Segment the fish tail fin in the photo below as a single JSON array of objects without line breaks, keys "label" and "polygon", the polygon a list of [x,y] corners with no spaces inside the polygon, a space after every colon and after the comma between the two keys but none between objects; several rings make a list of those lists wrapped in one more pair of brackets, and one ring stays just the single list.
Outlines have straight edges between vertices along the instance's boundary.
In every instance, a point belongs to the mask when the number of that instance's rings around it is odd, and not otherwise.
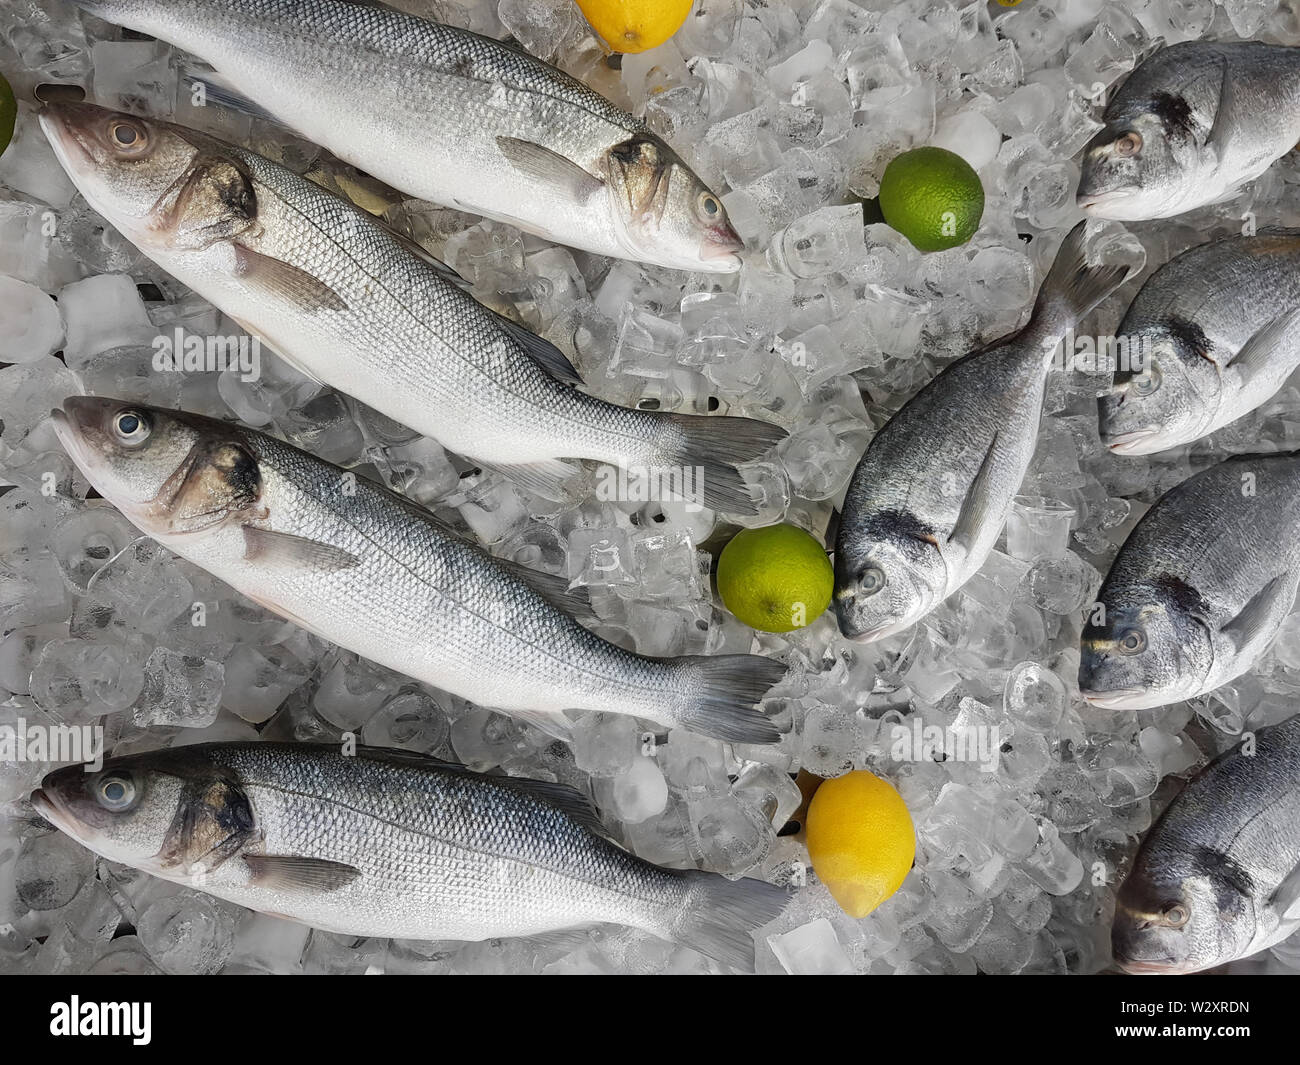
[{"label": "fish tail fin", "polygon": [[682,900],[675,912],[669,938],[735,969],[753,972],[755,960],[754,930],[770,922],[782,912],[790,897],[786,889],[757,879],[745,878],[733,881],[711,872],[688,870],[681,873],[685,888]]},{"label": "fish tail fin", "polygon": [[772,659],[750,654],[731,654],[711,656],[685,656],[678,660],[685,694],[683,702],[678,705],[675,723],[702,735],[728,742],[762,744],[776,742],[781,732],[757,706],[767,691],[785,676],[788,667]]},{"label": "fish tail fin", "polygon": [[1127,279],[1130,268],[1121,264],[1089,263],[1085,243],[1087,221],[1079,223],[1067,234],[1039,291],[1027,330],[1032,330],[1042,337],[1045,345],[1054,348],[1072,326],[1084,317]]},{"label": "fish tail fin", "polygon": [[749,418],[658,413],[654,417],[659,426],[648,465],[649,472],[659,478],[670,477],[689,487],[687,497],[711,509],[738,515],[754,515],[759,509],[737,466],[756,461],[788,435],[782,427]]}]

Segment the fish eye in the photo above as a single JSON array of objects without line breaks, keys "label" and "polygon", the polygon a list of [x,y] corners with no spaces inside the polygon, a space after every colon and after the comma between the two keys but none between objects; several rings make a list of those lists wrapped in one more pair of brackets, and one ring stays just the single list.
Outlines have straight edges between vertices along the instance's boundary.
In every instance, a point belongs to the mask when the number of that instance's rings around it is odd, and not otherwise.
[{"label": "fish eye", "polygon": [[870,566],[863,570],[859,579],[861,590],[866,596],[874,595],[884,588],[887,579],[882,569],[875,566]]},{"label": "fish eye", "polygon": [[1135,628],[1124,631],[1120,636],[1117,642],[1117,647],[1121,654],[1128,655],[1137,655],[1146,649],[1147,641],[1144,633],[1140,630]]},{"label": "fish eye", "polygon": [[1130,130],[1119,137],[1115,142],[1116,153],[1122,157],[1131,157],[1140,151],[1143,142],[1140,134]]},{"label": "fish eye", "polygon": [[144,127],[136,122],[124,119],[115,119],[109,124],[108,131],[111,146],[121,154],[128,155],[137,155],[144,151],[149,141]]},{"label": "fish eye", "polygon": [[135,782],[129,774],[114,772],[103,775],[95,782],[93,789],[95,797],[100,806],[112,812],[124,812],[134,805],[137,793]]},{"label": "fish eye", "polygon": [[1153,361],[1144,368],[1143,372],[1132,379],[1132,389],[1135,395],[1142,397],[1150,396],[1158,390],[1162,382],[1162,378],[1157,364]]},{"label": "fish eye", "polygon": [[1162,912],[1162,919],[1164,923],[1173,928],[1180,928],[1186,925],[1190,917],[1188,909],[1180,903],[1174,903],[1164,908]]},{"label": "fish eye", "polygon": [[708,192],[703,192],[698,199],[698,207],[701,218],[706,221],[714,221],[722,215],[722,206],[716,197]]},{"label": "fish eye", "polygon": [[119,443],[131,447],[138,446],[148,439],[151,432],[151,426],[148,416],[142,412],[128,409],[118,412],[113,419],[113,431]]}]

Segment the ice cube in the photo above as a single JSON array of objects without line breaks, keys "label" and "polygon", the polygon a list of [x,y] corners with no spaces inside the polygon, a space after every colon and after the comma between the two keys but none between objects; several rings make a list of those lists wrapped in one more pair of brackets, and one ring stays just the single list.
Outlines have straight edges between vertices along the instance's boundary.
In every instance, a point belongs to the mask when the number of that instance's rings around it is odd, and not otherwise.
[{"label": "ice cube", "polygon": [[961,111],[947,116],[939,121],[930,143],[934,146],[944,148],[960,156],[975,170],[981,170],[995,158],[1001,145],[1001,133],[983,112],[969,106]]},{"label": "ice cube", "polygon": [[56,351],[62,343],[64,332],[62,319],[58,306],[50,296],[33,285],[13,277],[0,275],[0,344],[0,358],[9,363],[26,363],[40,360]]},{"label": "ice cube", "polygon": [[1027,561],[1041,559],[1060,558],[1068,552],[1070,529],[1077,516],[1076,509],[1057,500],[1028,496],[1016,496],[1013,501],[1007,527],[1007,552],[1014,557]]},{"label": "ice cube", "polygon": [[0,155],[0,184],[57,208],[67,207],[76,192],[75,187],[57,160],[40,126],[35,109],[20,101],[13,139]]},{"label": "ice cube", "polygon": [[411,750],[443,757],[450,755],[449,739],[450,729],[445,698],[441,701],[425,691],[403,691],[387,701],[363,726],[362,737],[365,743],[373,746]]},{"label": "ice cube", "polygon": [[104,106],[145,116],[164,117],[172,115],[176,108],[177,72],[171,60],[172,49],[161,41],[99,41],[92,46],[93,86],[96,101]]},{"label": "ice cube", "polygon": [[138,647],[74,638],[52,640],[43,647],[33,669],[31,680],[31,696],[42,709],[67,721],[92,718],[125,709],[134,704],[144,688],[143,657]]},{"label": "ice cube", "polygon": [[184,889],[151,903],[141,914],[137,926],[140,941],[151,957],[166,973],[173,975],[203,975],[215,973],[224,967],[234,948],[234,930],[242,912],[199,891]]},{"label": "ice cube", "polygon": [[641,743],[641,734],[634,720],[625,715],[601,713],[587,713],[577,720],[572,727],[572,745],[575,762],[579,768],[596,776],[617,777],[629,770],[638,756]]},{"label": "ice cube", "polygon": [[59,293],[59,305],[66,321],[67,337],[63,356],[71,369],[82,369],[93,356],[111,349],[135,345],[150,346],[157,334],[134,282],[126,274],[103,274],[67,285]]},{"label": "ice cube", "polygon": [[841,944],[831,923],[825,918],[819,918],[793,930],[768,937],[767,942],[784,970],[791,975],[844,975],[854,973],[852,962]]},{"label": "ice cube", "polygon": [[184,655],[164,647],[154,648],[145,663],[143,688],[133,708],[135,723],[140,726],[161,725],[201,728],[211,724],[218,717],[225,670],[220,662],[190,655]]},{"label": "ice cube", "polygon": [[92,578],[115,556],[138,536],[134,527],[114,508],[106,506],[88,506],[65,516],[54,528],[50,541],[50,547],[72,589],[79,592],[86,591]]},{"label": "ice cube", "polygon": [[608,809],[611,814],[625,824],[640,824],[662,813],[668,801],[668,787],[662,772],[653,758],[638,754],[624,771],[611,778],[601,778],[595,783],[601,809]]}]

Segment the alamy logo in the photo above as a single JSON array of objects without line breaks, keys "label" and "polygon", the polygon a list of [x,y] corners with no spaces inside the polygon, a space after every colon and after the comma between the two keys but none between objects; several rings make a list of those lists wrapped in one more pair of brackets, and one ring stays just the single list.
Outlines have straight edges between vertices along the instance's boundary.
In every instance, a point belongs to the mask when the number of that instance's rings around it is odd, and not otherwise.
[{"label": "alamy logo", "polygon": [[171,335],[158,335],[152,342],[153,352],[152,367],[159,372],[223,372],[229,370],[238,372],[242,381],[249,382],[260,378],[260,339],[246,335],[208,336],[187,333],[178,325]]},{"label": "alamy logo", "polygon": [[991,773],[997,770],[1000,761],[1001,743],[999,726],[968,726],[955,728],[924,724],[915,716],[910,723],[894,724],[891,733],[891,757],[896,761],[914,762],[927,761],[976,762],[982,772]]},{"label": "alamy logo", "polygon": [[604,466],[596,473],[595,498],[608,502],[685,502],[689,511],[698,511],[704,507],[703,487],[704,471],[701,466],[625,467]]},{"label": "alamy logo", "polygon": [[56,1002],[51,1005],[50,1033],[54,1036],[129,1036],[137,1046],[149,1045],[151,1039],[151,1002],[83,1002],[74,994],[67,1002]]},{"label": "alamy logo", "polygon": [[1109,373],[1122,372],[1142,375],[1153,354],[1151,339],[1141,336],[1100,336],[1078,335],[1071,328],[1053,351],[1052,368],[1059,371],[1080,371],[1088,373]]},{"label": "alamy logo", "polygon": [[0,762],[85,763],[86,772],[96,772],[102,767],[104,750],[104,731],[102,726],[80,725],[52,725],[28,724],[24,718],[18,718],[16,725],[0,725]]}]

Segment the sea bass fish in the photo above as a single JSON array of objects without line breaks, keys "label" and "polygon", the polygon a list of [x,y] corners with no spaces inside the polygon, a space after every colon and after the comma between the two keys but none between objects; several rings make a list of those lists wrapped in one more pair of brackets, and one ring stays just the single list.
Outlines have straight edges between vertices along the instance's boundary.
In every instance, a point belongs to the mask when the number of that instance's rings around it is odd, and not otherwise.
[{"label": "sea bass fish", "polygon": [[98,855],[256,910],[345,935],[435,940],[526,936],[596,923],[626,924],[686,945],[735,968],[753,969],[753,929],[777,917],[788,897],[783,889],[751,878],[732,882],[714,873],[660,868],[619,848],[600,834],[599,820],[581,795],[564,785],[516,777],[487,776],[409,752],[361,747],[351,756],[323,744],[211,743],[109,759],[96,774],[76,765],[49,773],[31,799],[38,813]]},{"label": "sea bass fish", "polygon": [[617,407],[574,388],[579,376],[557,348],[476,301],[440,263],[360,210],[265,158],[189,129],[81,104],[48,107],[40,118],[56,154],[89,203],[155,262],[255,333],[301,371],[349,394],[458,453],[501,468],[525,485],[552,484],[564,458],[600,460],[639,472],[691,470],[698,502],[731,513],[755,513],[755,506],[735,464],[754,460],[787,434],[778,427],[743,418],[692,416]]},{"label": "sea bass fish", "polygon": [[738,742],[771,742],[778,731],[753,705],[786,673],[781,663],[746,654],[655,659],[622,650],[583,628],[568,612],[582,608],[563,580],[491,556],[446,528],[431,513],[396,494],[266,435],[207,418],[95,397],[72,397],[52,417],[60,441],[94,487],[142,531],[262,605],[317,634],[376,662],[485,706],[563,728],[564,710],[582,708],[624,713]]},{"label": "sea bass fish", "polygon": [[1163,496],[1139,521],[1116,556],[1083,629],[1079,681],[1080,692],[1090,704],[1113,709],[1148,709],[1203,694],[1247,672],[1267,648],[1293,606],[1300,581],[1300,452],[1237,456],[1194,475]]},{"label": "sea bass fish", "polygon": [[1083,222],[1068,233],[1042,286],[1027,326],[953,363],[906,404],[874,437],[851,478],[836,542],[834,602],[842,634],[866,643],[902,631],[930,612],[974,575],[995,545],[1034,451],[1050,359],[1066,331],[1126,278],[1125,267],[1086,264]]},{"label": "sea bass fish", "polygon": [[159,37],[209,62],[230,86],[303,136],[392,186],[416,197],[508,222],[528,232],[587,251],[685,270],[734,273],[742,246],[722,203],[668,145],[644,124],[564,72],[507,44],[377,5],[334,0],[76,0],[89,13],[133,30]]},{"label": "sea bass fish", "polygon": [[1177,974],[1198,971],[1251,955],[1283,941],[1300,927],[1300,715],[1257,731],[1248,750],[1240,744],[1208,765],[1181,791],[1144,838],[1133,867],[1119,890],[1112,931],[1113,955],[1118,965],[1129,972]]},{"label": "sea bass fish", "polygon": [[1156,52],[1135,69],[1104,109],[1104,127],[1085,147],[1077,199],[1081,208],[1095,217],[1123,220],[1163,219],[1227,198],[1300,142],[1300,49],[1259,43],[1182,42]]},{"label": "sea bass fish", "polygon": [[1164,265],[1148,278],[1124,317],[1117,334],[1131,365],[1118,367],[1111,392],[1099,400],[1100,432],[1109,449],[1122,454],[1150,454],[1202,438],[1261,406],[1277,392],[1300,365],[1300,232],[1235,237],[1193,247]]}]

